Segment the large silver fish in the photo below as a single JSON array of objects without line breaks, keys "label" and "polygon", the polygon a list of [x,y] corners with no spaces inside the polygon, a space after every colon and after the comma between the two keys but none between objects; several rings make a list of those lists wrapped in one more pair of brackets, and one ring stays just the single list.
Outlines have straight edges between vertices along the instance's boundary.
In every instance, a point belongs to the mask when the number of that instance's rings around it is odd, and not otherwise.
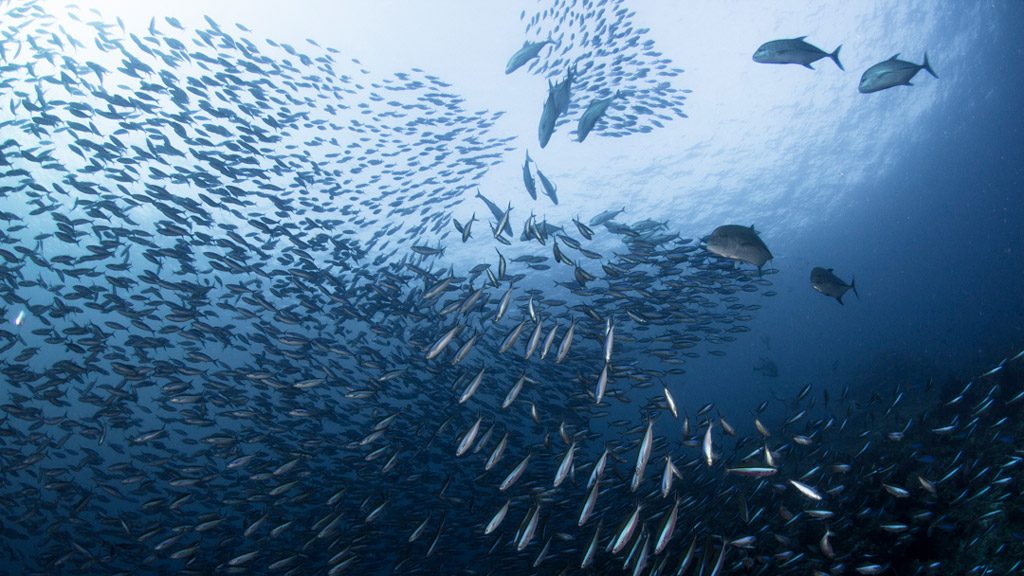
[{"label": "large silver fish", "polygon": [[860,93],[872,93],[896,86],[903,85],[911,86],[911,80],[920,70],[924,69],[935,78],[939,78],[931,67],[925,52],[923,63],[919,65],[898,59],[898,53],[888,59],[869,67],[861,77],[858,89]]},{"label": "large silver fish", "polygon": [[830,57],[841,70],[845,70],[839,59],[839,52],[842,46],[837,47],[832,53],[828,53],[815,46],[808,43],[804,40],[807,36],[802,36],[797,38],[776,40],[764,43],[753,53],[753,60],[759,63],[782,64],[799,64],[813,70],[811,64],[825,57]]},{"label": "large silver fish", "polygon": [[855,286],[855,279],[851,279],[851,283],[847,284],[835,275],[832,268],[814,267],[811,272],[810,277],[811,285],[814,289],[823,294],[836,299],[841,304],[843,304],[842,297],[847,291],[852,289],[859,300],[859,296]]},{"label": "large silver fish", "polygon": [[773,256],[752,226],[748,227],[737,225],[724,225],[717,227],[706,240],[706,246],[708,251],[718,256],[752,264],[760,270]]}]

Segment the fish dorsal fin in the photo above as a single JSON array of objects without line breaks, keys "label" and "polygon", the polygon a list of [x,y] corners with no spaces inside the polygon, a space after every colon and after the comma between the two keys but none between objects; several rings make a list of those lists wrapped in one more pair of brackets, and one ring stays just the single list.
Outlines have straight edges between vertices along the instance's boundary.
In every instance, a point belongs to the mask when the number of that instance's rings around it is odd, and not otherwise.
[{"label": "fish dorsal fin", "polygon": [[805,36],[801,36],[793,39],[795,41],[802,41],[806,39],[807,38],[806,34]]},{"label": "fish dorsal fin", "polygon": [[896,53],[896,54],[892,56],[889,60],[890,61],[897,60],[900,54],[901,53]]},{"label": "fish dorsal fin", "polygon": [[833,272],[833,268],[828,268],[828,270],[827,268],[828,272],[832,273]]}]

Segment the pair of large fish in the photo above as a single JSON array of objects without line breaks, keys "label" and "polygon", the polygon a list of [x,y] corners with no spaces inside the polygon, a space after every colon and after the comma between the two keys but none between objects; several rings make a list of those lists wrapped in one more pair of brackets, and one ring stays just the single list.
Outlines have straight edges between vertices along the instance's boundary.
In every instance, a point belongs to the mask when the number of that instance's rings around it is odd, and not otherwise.
[{"label": "pair of large fish", "polygon": [[[537,200],[537,190],[535,181],[531,173],[529,166],[532,161],[527,150],[526,159],[523,165],[523,177],[525,186],[527,191],[533,200]],[[544,175],[538,167],[537,174],[542,186],[544,192],[552,201],[556,206],[558,203],[557,190],[553,183]]]},{"label": "pair of large fish", "polygon": [[[761,45],[754,53],[753,60],[760,63],[787,64],[799,64],[812,69],[811,64],[825,57],[830,57],[841,70],[845,70],[839,59],[840,45],[833,52],[828,53],[805,41],[806,35],[797,38],[774,40]],[[926,53],[922,65],[898,59],[899,53],[890,58],[868,68],[861,77],[858,89],[860,93],[870,93],[901,85],[912,85],[910,81],[922,68],[936,78],[938,77],[930,66]]]},{"label": "pair of large fish", "polygon": [[[571,68],[565,80],[553,85],[549,84],[549,92],[543,108],[538,130],[539,142],[541,149],[545,147],[553,134],[558,117],[568,111],[569,99],[569,89],[576,69]],[[588,106],[579,119],[577,127],[577,141],[582,142],[592,130],[614,100],[621,96],[621,92],[617,91],[609,97],[594,99]]]},{"label": "pair of large fish", "polygon": [[[724,225],[718,227],[705,240],[706,249],[714,255],[752,264],[760,271],[767,262],[773,259],[773,255],[759,236],[753,226],[748,227],[739,225]],[[821,293],[834,298],[841,304],[843,295],[851,288],[858,297],[854,280],[847,284],[833,273],[833,268],[814,267],[811,273],[810,280],[812,288]]]}]

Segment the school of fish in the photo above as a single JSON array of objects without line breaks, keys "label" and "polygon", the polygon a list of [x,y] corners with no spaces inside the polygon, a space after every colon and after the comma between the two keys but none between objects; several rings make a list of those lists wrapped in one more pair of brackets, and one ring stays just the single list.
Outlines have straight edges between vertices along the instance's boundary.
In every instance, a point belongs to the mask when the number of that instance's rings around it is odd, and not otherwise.
[{"label": "school of fish", "polygon": [[[478,181],[513,150],[514,139],[490,133],[499,114],[470,110],[443,80],[419,69],[381,77],[311,40],[304,47],[254,39],[242,25],[189,28],[169,16],[135,31],[94,11],[29,0],[0,3],[0,207],[0,293],[5,324],[0,329],[0,507],[0,568],[6,574],[691,574],[1010,574],[1021,568],[1021,542],[1012,533],[1022,498],[1016,475],[1024,456],[1017,444],[1024,350],[968,381],[945,385],[909,381],[884,394],[846,389],[836,399],[808,384],[792,397],[766,397],[752,414],[726,414],[687,391],[686,364],[699,356],[724,357],[773,292],[770,250],[752,226],[725,224],[699,240],[672,229],[671,223],[631,217],[625,207],[557,223],[490,200]],[[646,132],[681,116],[683,93],[667,82],[678,73],[633,24],[624,2],[557,1],[527,20],[527,41],[505,65],[509,75],[523,67],[552,79],[540,131],[542,148],[558,127],[577,117],[575,139]],[[522,183],[532,202],[558,202],[557,188],[526,152]],[[849,286],[826,268],[814,268],[812,287],[840,301]],[[466,242],[484,256],[472,267],[444,260],[446,246]],[[450,215],[454,205],[480,201],[492,218],[459,222]],[[837,48],[790,59],[808,66]]]}]

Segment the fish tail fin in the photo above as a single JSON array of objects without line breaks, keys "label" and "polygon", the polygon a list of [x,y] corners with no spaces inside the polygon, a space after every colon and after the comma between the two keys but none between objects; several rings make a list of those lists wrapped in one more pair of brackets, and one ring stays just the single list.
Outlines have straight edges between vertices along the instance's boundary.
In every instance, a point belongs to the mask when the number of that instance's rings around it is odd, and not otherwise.
[{"label": "fish tail fin", "polygon": [[858,301],[860,300],[859,295],[856,288],[855,282],[855,278],[851,277],[851,282],[850,286],[854,293],[857,297]]},{"label": "fish tail fin", "polygon": [[924,69],[928,72],[935,78],[939,78],[931,67],[928,58],[927,54],[925,51],[922,67]]},{"label": "fish tail fin", "polygon": [[846,71],[839,59],[839,52],[843,45],[839,45],[829,56],[835,63],[839,68],[841,70]]}]

